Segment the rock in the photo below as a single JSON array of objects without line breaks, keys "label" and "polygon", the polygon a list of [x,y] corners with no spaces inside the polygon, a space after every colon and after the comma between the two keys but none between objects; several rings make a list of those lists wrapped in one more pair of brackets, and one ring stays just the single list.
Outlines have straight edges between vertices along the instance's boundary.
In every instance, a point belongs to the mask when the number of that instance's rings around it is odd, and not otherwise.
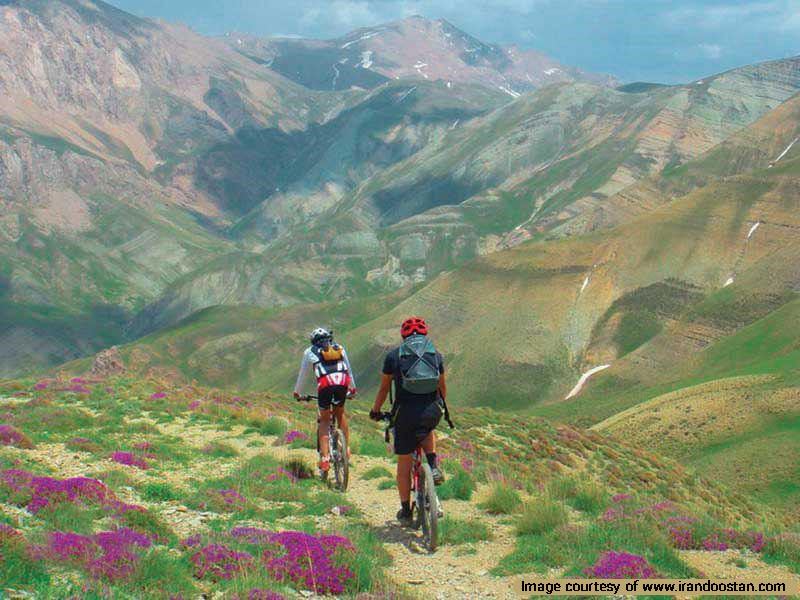
[{"label": "rock", "polygon": [[102,351],[95,356],[91,370],[91,376],[106,377],[124,372],[125,367],[116,345],[112,347]]}]

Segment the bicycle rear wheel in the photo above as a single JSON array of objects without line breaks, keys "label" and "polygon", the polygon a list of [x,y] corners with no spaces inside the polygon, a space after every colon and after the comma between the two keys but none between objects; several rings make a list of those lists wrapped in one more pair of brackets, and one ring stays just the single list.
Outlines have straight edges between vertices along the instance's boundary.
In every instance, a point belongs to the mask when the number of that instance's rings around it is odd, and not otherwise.
[{"label": "bicycle rear wheel", "polygon": [[423,463],[419,484],[420,489],[417,492],[417,499],[419,506],[419,515],[421,522],[423,534],[423,538],[428,549],[432,552],[436,550],[438,543],[438,502],[431,468],[427,463]]},{"label": "bicycle rear wheel", "polygon": [[349,481],[349,465],[347,457],[347,450],[344,435],[338,428],[333,431],[331,442],[334,472],[334,487],[339,491],[346,491]]}]

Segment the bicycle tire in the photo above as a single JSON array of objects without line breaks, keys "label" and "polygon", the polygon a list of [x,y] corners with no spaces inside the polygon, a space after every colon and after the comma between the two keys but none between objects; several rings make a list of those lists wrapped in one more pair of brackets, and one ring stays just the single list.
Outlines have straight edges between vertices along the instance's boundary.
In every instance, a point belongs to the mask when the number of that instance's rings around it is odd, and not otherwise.
[{"label": "bicycle tire", "polygon": [[344,440],[344,436],[340,429],[336,428],[333,432],[332,437],[332,447],[335,448],[335,457],[333,462],[335,481],[335,488],[342,492],[346,491],[349,481],[349,466],[347,458],[347,452]]},{"label": "bicycle tire", "polygon": [[430,467],[427,463],[423,463],[422,468],[422,476],[420,479],[420,490],[418,490],[418,501],[422,501],[419,512],[421,518],[423,535],[426,545],[431,552],[435,551],[438,545],[438,503],[432,471]]}]

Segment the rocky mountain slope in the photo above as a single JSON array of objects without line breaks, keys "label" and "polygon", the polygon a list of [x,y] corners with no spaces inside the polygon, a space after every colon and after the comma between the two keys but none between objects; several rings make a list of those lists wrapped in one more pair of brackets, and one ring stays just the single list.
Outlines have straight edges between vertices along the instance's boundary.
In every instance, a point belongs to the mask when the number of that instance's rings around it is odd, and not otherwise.
[{"label": "rocky mountain slope", "polygon": [[[331,202],[301,228],[278,237],[261,254],[261,260],[247,255],[182,280],[170,289],[154,310],[172,319],[215,304],[243,302],[266,305],[247,282],[266,277],[292,280],[317,294],[307,293],[306,299],[320,300],[332,292],[339,297],[364,291],[376,292],[426,280],[469,259],[532,239],[545,239],[601,229],[625,222],[666,202],[658,195],[636,200],[632,196],[640,183],[692,160],[779,105],[800,89],[800,59],[791,59],[742,68],[684,86],[661,87],[638,94],[583,84],[558,84],[520,98],[485,115],[463,122],[453,114],[452,121],[409,157],[383,168],[335,198],[324,192],[321,182],[303,194],[321,194]],[[256,208],[240,230],[244,237],[258,236],[259,224],[274,222],[274,203]],[[420,102],[416,85],[395,96],[403,102]],[[211,279],[228,283],[215,291]],[[241,291],[231,295],[231,286]]]},{"label": "rocky mountain slope", "polygon": [[414,16],[399,21],[357,30],[340,38],[326,41],[295,39],[265,39],[232,32],[225,37],[233,48],[247,56],[256,58],[286,77],[311,89],[324,90],[346,90],[353,87],[372,88],[390,80],[414,79],[446,82],[449,88],[453,83],[478,84],[496,89],[513,98],[521,94],[553,83],[567,81],[583,81],[612,86],[616,83],[613,77],[587,73],[565,66],[542,54],[513,46],[507,47],[484,43],[442,19],[434,20]]}]

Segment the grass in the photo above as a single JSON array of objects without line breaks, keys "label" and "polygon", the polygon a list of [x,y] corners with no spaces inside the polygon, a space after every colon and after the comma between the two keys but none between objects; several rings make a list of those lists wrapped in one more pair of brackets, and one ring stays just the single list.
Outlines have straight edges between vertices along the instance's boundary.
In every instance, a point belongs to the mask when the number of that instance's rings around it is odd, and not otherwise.
[{"label": "grass", "polygon": [[388,480],[383,480],[378,483],[377,489],[380,490],[387,490],[395,488],[396,484],[397,483],[393,480],[387,479]]},{"label": "grass", "polygon": [[568,516],[566,509],[561,503],[545,498],[530,500],[524,507],[521,514],[518,518],[516,524],[516,530],[517,534],[522,536],[529,535],[539,535],[551,531],[567,522]]},{"label": "grass", "polygon": [[442,544],[455,545],[465,544],[493,539],[488,525],[482,521],[477,519],[460,519],[447,515],[445,518],[439,521],[439,539]]},{"label": "grass", "polygon": [[170,484],[161,482],[152,482],[144,485],[141,491],[143,499],[160,502],[177,500],[181,498],[181,495]]},{"label": "grass", "polygon": [[506,483],[497,482],[492,487],[488,497],[478,506],[491,514],[510,514],[516,511],[522,503],[520,495],[516,490]]},{"label": "grass", "polygon": [[358,454],[373,457],[387,457],[387,449],[385,441],[376,435],[372,436],[367,436],[359,437],[351,443],[354,446],[353,451]]},{"label": "grass", "polygon": [[384,477],[391,478],[395,476],[388,468],[381,466],[374,466],[366,471],[361,475],[361,479],[368,480],[380,478]]},{"label": "grass", "polygon": [[463,500],[470,500],[476,488],[476,483],[473,477],[459,465],[449,463],[446,469],[449,475],[445,482],[437,488],[437,493],[440,500],[456,499]]}]

